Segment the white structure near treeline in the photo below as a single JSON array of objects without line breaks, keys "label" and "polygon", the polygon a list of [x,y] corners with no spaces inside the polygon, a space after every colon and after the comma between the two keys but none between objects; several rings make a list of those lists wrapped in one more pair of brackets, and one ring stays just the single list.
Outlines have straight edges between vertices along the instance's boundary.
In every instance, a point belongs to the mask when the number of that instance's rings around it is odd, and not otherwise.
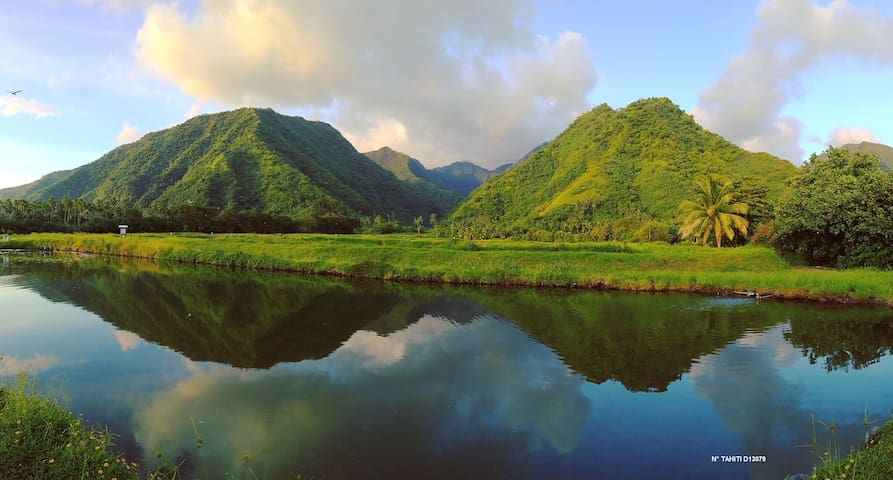
[{"label": "white structure near treeline", "polygon": [[6,234],[3,237],[3,242],[8,242],[10,237],[8,236],[10,235]]},{"label": "white structure near treeline", "polygon": [[127,232],[128,225],[118,225],[119,231],[120,229],[120,234],[121,236],[125,236]]}]

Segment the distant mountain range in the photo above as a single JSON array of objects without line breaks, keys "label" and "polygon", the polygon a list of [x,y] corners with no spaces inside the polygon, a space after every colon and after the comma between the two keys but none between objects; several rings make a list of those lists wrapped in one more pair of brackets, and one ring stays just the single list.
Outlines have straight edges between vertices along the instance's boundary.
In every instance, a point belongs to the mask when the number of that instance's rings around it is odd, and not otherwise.
[{"label": "distant mountain range", "polygon": [[173,207],[186,204],[219,208],[254,209],[264,212],[298,217],[329,212],[346,215],[394,214],[404,221],[434,213],[445,216],[456,206],[457,197],[443,193],[435,194],[425,186],[402,181],[361,154],[335,129],[326,123],[281,115],[269,109],[244,108],[234,111],[198,116],[172,128],[148,134],[136,142],[118,147],[95,161],[73,170],[52,173],[30,184],[0,190],[0,199],[23,198],[38,200],[80,197],[90,201],[115,200],[141,209]]},{"label": "distant mountain range", "polygon": [[[860,152],[875,156],[879,161],[881,168],[886,171],[893,171],[893,147],[882,144],[869,142],[863,142],[856,144],[847,144],[843,145],[839,148],[853,152]],[[818,156],[822,158],[823,154]]]},{"label": "distant mountain range", "polygon": [[538,231],[592,234],[593,238],[633,239],[637,231],[649,224],[669,232],[677,222],[678,208],[681,201],[691,196],[695,181],[708,173],[720,174],[745,186],[755,201],[772,201],[780,195],[786,181],[797,169],[789,162],[765,153],[751,153],[704,129],[668,98],[639,100],[618,111],[604,104],[581,116],[557,138],[508,171],[477,189],[453,214],[454,226],[472,237],[523,235]]},{"label": "distant mountain range", "polygon": [[417,160],[388,147],[384,147],[378,150],[365,153],[366,156],[384,168],[392,172],[400,179],[406,182],[426,185],[433,191],[435,189],[448,190],[456,194],[460,200],[465,198],[474,190],[491,178],[511,168],[511,163],[503,165],[493,170],[487,169],[470,162],[456,162],[445,166],[428,169]]}]

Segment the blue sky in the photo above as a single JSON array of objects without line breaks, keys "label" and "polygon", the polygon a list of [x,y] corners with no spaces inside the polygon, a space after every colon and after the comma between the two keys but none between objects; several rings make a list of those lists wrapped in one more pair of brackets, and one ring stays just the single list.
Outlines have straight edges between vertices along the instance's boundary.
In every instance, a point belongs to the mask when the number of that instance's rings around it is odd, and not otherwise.
[{"label": "blue sky", "polygon": [[421,7],[412,1],[218,0],[169,2],[146,0],[36,0],[5,10],[0,26],[0,187],[20,185],[49,172],[79,166],[145,133],[173,126],[196,114],[256,105],[331,123],[362,151],[389,145],[433,166],[466,159],[491,167],[511,161],[563,130],[576,116],[603,102],[618,109],[641,97],[668,96],[707,128],[750,150],[771,152],[796,163],[830,143],[870,140],[893,145],[889,90],[893,77],[893,3],[882,0],[783,0],[681,1],[432,0]]}]

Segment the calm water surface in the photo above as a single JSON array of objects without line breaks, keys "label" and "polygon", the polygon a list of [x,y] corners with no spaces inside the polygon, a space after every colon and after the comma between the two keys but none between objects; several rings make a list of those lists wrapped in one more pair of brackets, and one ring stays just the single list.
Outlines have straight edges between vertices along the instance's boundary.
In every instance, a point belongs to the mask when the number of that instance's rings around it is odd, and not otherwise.
[{"label": "calm water surface", "polygon": [[[156,450],[183,459],[205,478],[462,478],[578,478],[781,479],[788,474],[810,471],[816,452],[797,446],[811,442],[812,417],[837,425],[844,451],[861,440],[864,408],[875,418],[888,419],[893,405],[893,312],[888,308],[848,307],[697,296],[410,286],[95,258],[0,255],[0,382],[22,370],[34,376],[44,391],[62,395],[69,408],[120,433],[119,446],[130,456],[152,461]],[[765,463],[735,464],[710,461],[713,455],[765,455]],[[205,445],[196,451],[196,429]],[[831,438],[819,430],[822,443]]]}]

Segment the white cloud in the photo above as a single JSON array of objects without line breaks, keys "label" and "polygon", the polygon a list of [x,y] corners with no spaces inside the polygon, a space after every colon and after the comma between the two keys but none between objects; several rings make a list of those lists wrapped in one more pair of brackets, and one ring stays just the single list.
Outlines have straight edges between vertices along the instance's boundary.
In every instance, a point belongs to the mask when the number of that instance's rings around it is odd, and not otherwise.
[{"label": "white cloud", "polygon": [[826,143],[833,146],[840,146],[846,144],[857,144],[863,142],[870,142],[877,143],[878,139],[874,133],[868,129],[848,127],[841,127],[843,126],[837,128],[830,134]]},{"label": "white cloud", "polygon": [[782,109],[794,98],[805,96],[800,80],[804,73],[836,57],[845,56],[876,64],[893,64],[893,18],[884,16],[875,10],[857,8],[845,0],[835,0],[825,5],[808,0],[764,0],[757,9],[758,25],[752,32],[748,51],[732,60],[717,83],[701,92],[699,103],[692,113],[700,124],[749,149],[765,150],[793,161],[801,160],[804,153],[798,144],[804,131],[801,120],[783,114]]},{"label": "white cloud", "polygon": [[21,93],[15,96],[10,95],[0,102],[0,115],[8,117],[16,115],[29,115],[36,118],[40,118],[58,115],[58,111],[53,107],[47,104],[31,99],[20,97]]},{"label": "white cloud", "polygon": [[531,9],[523,0],[438,0],[427,2],[322,2],[303,0],[286,2],[228,0],[202,3],[195,13],[186,14],[176,4],[152,5],[137,38],[137,57],[141,63],[201,102],[232,107],[246,105],[327,110],[330,121],[363,149],[380,147],[382,142],[395,142],[431,165],[466,159],[493,165],[515,159],[537,144],[555,135],[589,106],[586,97],[596,83],[594,63],[584,38],[571,31],[554,40],[534,35],[528,28]]},{"label": "white cloud", "polygon": [[118,14],[122,14],[127,13],[133,10],[145,9],[157,0],[74,0],[75,3],[88,6],[97,6],[105,10],[108,10]]},{"label": "white cloud", "polygon": [[17,374],[23,372],[30,375],[34,375],[50,369],[62,363],[61,359],[55,356],[50,355],[46,356],[38,353],[29,358],[23,358],[8,356],[0,357],[0,374],[7,375]]},{"label": "white cloud", "polygon": [[123,353],[136,348],[142,344],[141,338],[137,335],[131,332],[122,330],[114,330],[113,335],[120,347]]},{"label": "white cloud", "polygon": [[121,145],[122,144],[130,143],[140,139],[142,137],[142,133],[140,129],[125,122],[122,126],[121,130],[115,139],[117,144]]},{"label": "white cloud", "polygon": [[374,121],[369,129],[359,132],[345,132],[345,137],[361,152],[376,150],[381,147],[388,146],[399,151],[408,152],[412,151],[412,147],[408,140],[406,126],[396,119],[390,118],[378,121]]}]

